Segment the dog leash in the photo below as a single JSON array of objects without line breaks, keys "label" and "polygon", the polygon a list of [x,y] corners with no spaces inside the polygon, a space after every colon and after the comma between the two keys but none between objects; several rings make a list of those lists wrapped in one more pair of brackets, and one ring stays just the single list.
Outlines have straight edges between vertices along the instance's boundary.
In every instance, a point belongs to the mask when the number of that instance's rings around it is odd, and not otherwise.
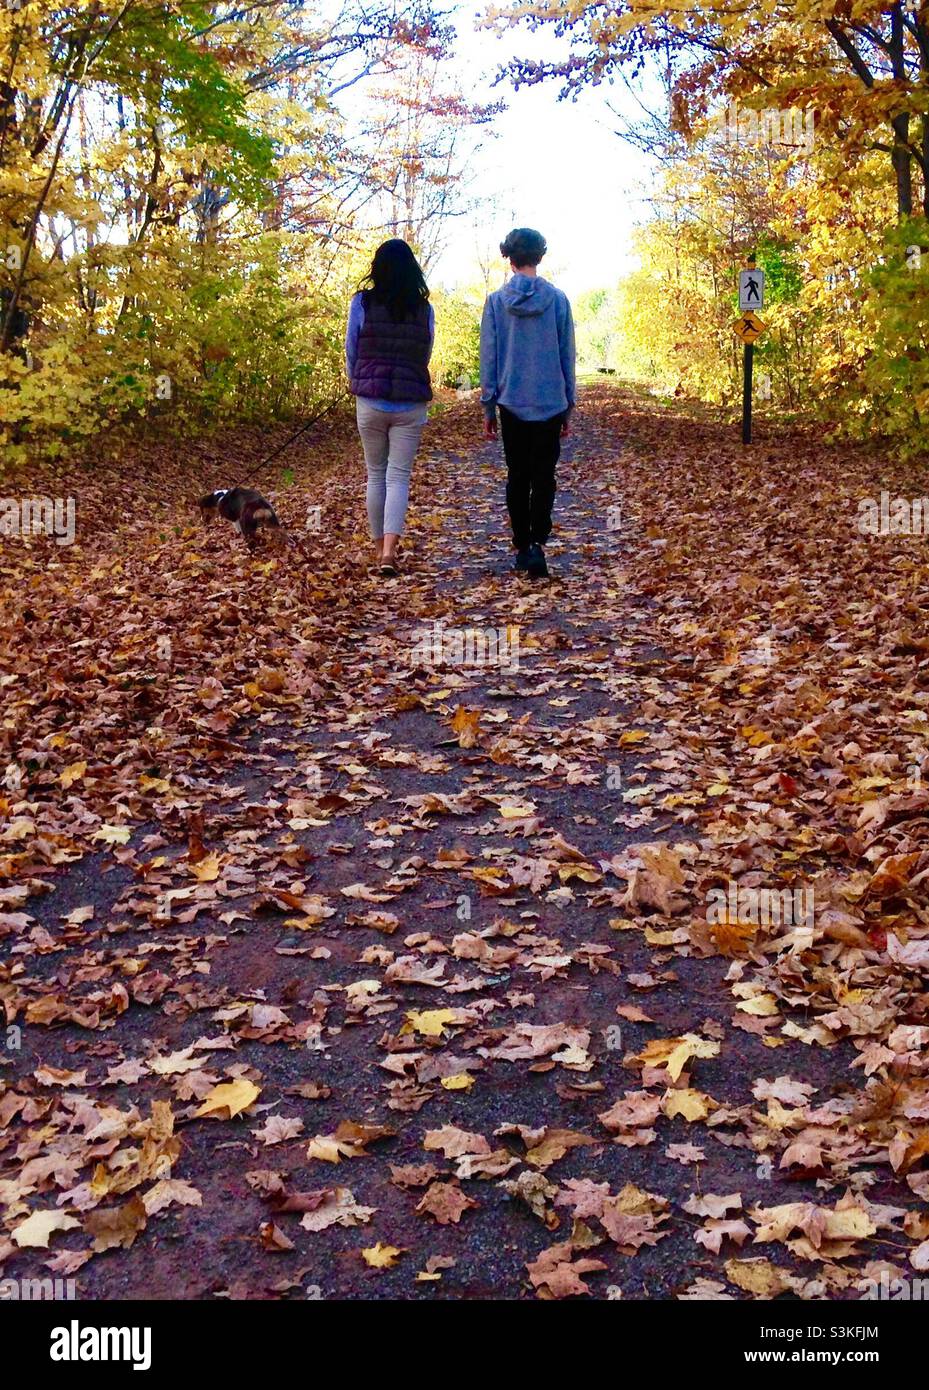
[{"label": "dog leash", "polygon": [[331,402],[308,420],[293,434],[252,469],[238,485],[241,486],[249,481],[286,449],[290,447],[295,441],[321,419],[345,400],[349,393],[345,389],[337,399]]}]

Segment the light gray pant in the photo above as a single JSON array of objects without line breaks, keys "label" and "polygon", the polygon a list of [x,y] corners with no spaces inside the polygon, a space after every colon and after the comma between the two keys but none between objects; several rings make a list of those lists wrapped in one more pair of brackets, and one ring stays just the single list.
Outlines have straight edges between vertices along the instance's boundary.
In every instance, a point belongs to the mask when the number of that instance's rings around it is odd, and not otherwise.
[{"label": "light gray pant", "polygon": [[402,412],[390,412],[378,409],[362,398],[356,398],[356,417],[367,469],[367,508],[371,537],[378,541],[385,533],[402,534],[408,504],[410,477],[414,458],[427,417],[427,409],[424,403]]}]

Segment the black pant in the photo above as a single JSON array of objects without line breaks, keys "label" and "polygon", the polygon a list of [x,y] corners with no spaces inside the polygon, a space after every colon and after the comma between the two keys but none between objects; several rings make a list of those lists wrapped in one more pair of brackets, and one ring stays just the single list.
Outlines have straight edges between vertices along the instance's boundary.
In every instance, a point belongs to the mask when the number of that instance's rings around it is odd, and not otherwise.
[{"label": "black pant", "polygon": [[516,549],[523,550],[533,543],[544,544],[549,538],[552,527],[552,511],[556,490],[555,470],[560,456],[560,434],[565,415],[561,413],[544,421],[524,421],[501,405],[500,410],[502,439],[508,472],[506,499]]}]

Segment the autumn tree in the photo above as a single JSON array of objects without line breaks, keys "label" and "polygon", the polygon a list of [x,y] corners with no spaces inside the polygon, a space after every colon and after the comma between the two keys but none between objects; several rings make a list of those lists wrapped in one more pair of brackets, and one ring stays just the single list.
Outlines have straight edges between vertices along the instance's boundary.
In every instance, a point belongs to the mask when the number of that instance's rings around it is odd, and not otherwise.
[{"label": "autumn tree", "polygon": [[[61,442],[152,406],[162,391],[178,421],[202,409],[251,413],[303,408],[341,389],[341,315],[370,233],[360,205],[372,193],[362,135],[337,109],[339,96],[392,72],[391,53],[428,51],[437,21],[425,2],[413,18],[397,0],[348,0],[339,8],[286,0],[255,0],[236,6],[151,0],[81,0],[45,6],[30,2],[0,8],[0,441],[32,438]],[[428,131],[423,98],[420,185],[448,178],[448,165]]]},{"label": "autumn tree", "polygon": [[839,141],[852,158],[874,149],[888,155],[899,217],[909,216],[914,206],[914,170],[921,186],[923,210],[929,212],[929,6],[921,0],[849,5],[845,0],[760,1],[748,6],[729,0],[624,0],[620,4],[517,0],[511,7],[491,11],[496,23],[527,25],[533,31],[551,27],[565,42],[565,55],[557,60],[514,59],[507,70],[517,83],[559,78],[568,91],[610,79],[620,70],[638,72],[655,61],[670,72],[675,126],[689,134],[720,100],[735,100],[755,109],[795,107],[814,111],[818,131]]},{"label": "autumn tree", "polygon": [[414,25],[407,29],[401,26],[384,49],[382,70],[370,86],[365,109],[369,116],[356,150],[366,165],[362,185],[368,196],[367,220],[383,234],[409,239],[427,270],[436,260],[451,221],[473,210],[469,171],[491,120],[503,105],[472,102],[463,94],[453,65],[455,30],[440,19],[424,23],[413,10]]}]

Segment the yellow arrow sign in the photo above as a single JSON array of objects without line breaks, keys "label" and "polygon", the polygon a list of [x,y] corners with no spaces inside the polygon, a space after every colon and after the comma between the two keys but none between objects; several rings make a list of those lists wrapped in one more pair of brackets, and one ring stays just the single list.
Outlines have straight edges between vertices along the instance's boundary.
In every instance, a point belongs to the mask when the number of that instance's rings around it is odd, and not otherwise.
[{"label": "yellow arrow sign", "polygon": [[766,324],[753,312],[749,311],[740,316],[733,325],[733,329],[736,335],[744,344],[752,345],[766,330]]}]

